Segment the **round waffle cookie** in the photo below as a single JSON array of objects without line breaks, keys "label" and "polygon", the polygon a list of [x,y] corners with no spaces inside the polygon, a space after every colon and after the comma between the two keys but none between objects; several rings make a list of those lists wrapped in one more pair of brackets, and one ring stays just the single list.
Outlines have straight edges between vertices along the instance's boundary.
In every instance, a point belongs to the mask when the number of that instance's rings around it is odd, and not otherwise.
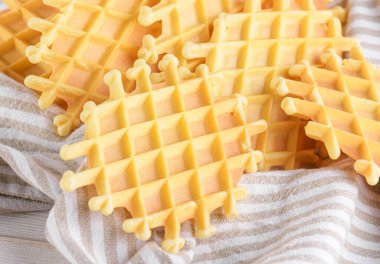
[{"label": "round waffle cookie", "polygon": [[161,247],[171,253],[177,253],[184,245],[184,241],[180,236],[180,223],[194,218],[196,238],[206,238],[213,234],[215,229],[210,224],[210,213],[221,206],[227,216],[237,215],[236,201],[248,195],[246,189],[237,185],[244,170],[254,173],[262,156],[260,151],[252,151],[250,137],[266,130],[266,121],[246,122],[246,102],[243,96],[234,96],[217,102],[215,94],[219,93],[219,85],[222,76],[208,73],[207,66],[199,66],[195,77],[184,81],[177,68],[178,60],[169,55],[159,64],[166,76],[166,83],[155,87],[149,79],[150,69],[143,59],[136,61],[134,68],[128,70],[127,77],[137,82],[138,91],[125,95],[120,72],[112,71],[104,77],[110,87],[111,97],[109,101],[97,106],[92,102],[86,103],[81,117],[85,125],[86,136],[84,141],[64,146],[61,150],[61,157],[66,160],[84,156],[88,158],[87,169],[78,173],[66,172],[61,181],[61,186],[64,191],[71,191],[84,186],[95,185],[98,195],[89,200],[89,205],[92,210],[99,210],[106,215],[112,213],[115,208],[121,207],[130,212],[131,218],[124,221],[123,228],[127,233],[134,232],[137,238],[144,240],[150,239],[152,228],[165,226],[165,237]]}]

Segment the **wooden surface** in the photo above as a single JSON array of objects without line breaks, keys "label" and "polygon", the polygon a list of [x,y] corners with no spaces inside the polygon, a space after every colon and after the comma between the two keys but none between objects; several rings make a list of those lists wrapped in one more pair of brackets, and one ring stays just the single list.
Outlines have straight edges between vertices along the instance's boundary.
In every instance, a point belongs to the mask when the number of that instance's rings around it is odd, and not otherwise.
[{"label": "wooden surface", "polygon": [[42,212],[23,213],[0,215],[0,263],[44,263],[51,263],[58,264],[67,262],[56,249],[47,242],[44,235],[45,224],[48,214],[47,210]]}]

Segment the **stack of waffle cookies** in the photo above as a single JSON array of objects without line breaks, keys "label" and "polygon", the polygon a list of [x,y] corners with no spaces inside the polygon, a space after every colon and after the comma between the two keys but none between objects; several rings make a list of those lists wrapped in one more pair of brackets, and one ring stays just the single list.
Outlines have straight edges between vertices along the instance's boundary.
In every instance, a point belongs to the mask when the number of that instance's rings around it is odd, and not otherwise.
[{"label": "stack of waffle cookies", "polygon": [[345,154],[355,160],[354,169],[372,185],[378,184],[380,171],[380,70],[365,60],[358,41],[341,34],[348,13],[341,7],[328,8],[327,0],[42,0],[6,0],[10,10],[0,13],[0,70],[39,93],[39,107],[46,108],[57,102],[65,111],[52,120],[59,135],[66,136],[84,122],[85,138],[81,141],[61,148],[61,155],[64,161],[87,156],[86,166],[78,172],[67,171],[62,177],[61,188],[67,192],[83,187],[95,186],[97,195],[89,200],[89,208],[109,216],[116,208],[125,208],[130,215],[121,228],[143,240],[149,239],[153,228],[164,227],[166,233],[161,246],[169,253],[178,253],[185,241],[180,237],[181,223],[192,218],[197,238],[207,238],[215,231],[210,222],[211,212],[221,207],[226,216],[237,216],[237,202],[249,193],[238,183],[244,172],[253,173],[259,171],[317,168],[323,159],[337,159]]}]

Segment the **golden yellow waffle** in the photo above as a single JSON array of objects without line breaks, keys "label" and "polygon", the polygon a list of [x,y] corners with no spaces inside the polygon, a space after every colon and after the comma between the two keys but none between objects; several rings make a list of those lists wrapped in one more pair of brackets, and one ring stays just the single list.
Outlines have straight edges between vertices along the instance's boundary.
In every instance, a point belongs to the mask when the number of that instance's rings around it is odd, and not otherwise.
[{"label": "golden yellow waffle", "polygon": [[354,59],[342,59],[335,51],[331,50],[321,56],[323,67],[312,67],[307,61],[291,67],[289,71],[291,76],[299,80],[288,80],[281,78],[274,81],[272,85],[280,95],[293,95],[303,99],[287,97],[282,102],[282,107],[287,114],[313,120],[309,122],[305,128],[307,136],[324,143],[331,158],[336,159],[340,157],[341,151],[356,161],[355,166],[356,172],[366,177],[368,183],[372,185],[378,184],[380,173],[380,71],[363,59],[360,53],[357,57],[357,51],[352,52]]},{"label": "golden yellow waffle", "polygon": [[[200,60],[187,60],[182,55],[182,49],[185,42],[190,41],[199,43],[209,41],[212,30],[212,23],[217,16],[221,13],[235,13],[241,11],[244,5],[244,0],[162,0],[155,6],[142,8],[139,17],[139,24],[148,26],[158,21],[162,21],[162,34],[156,38],[150,35],[146,35],[143,40],[143,45],[139,51],[139,57],[151,63],[156,63],[159,59],[159,55],[168,53],[175,54],[180,60],[181,65],[186,65],[191,68],[195,65],[199,64]],[[289,10],[302,9],[307,1],[301,0],[291,0],[289,3]],[[274,0],[262,0],[262,8],[271,8],[281,2]],[[318,8],[326,8],[326,1],[314,0]]]},{"label": "golden yellow waffle", "polygon": [[[158,21],[162,21],[162,34],[156,38],[151,35],[144,36],[143,45],[139,51],[139,57],[144,59],[150,63],[154,63],[158,61],[161,54],[171,53],[176,55],[180,60],[180,65],[186,65],[189,63],[183,57],[181,52],[185,41],[202,42],[209,41],[211,32],[212,21],[222,12],[231,13],[241,11],[244,4],[244,0],[161,0],[158,4],[152,7],[143,7],[140,12],[138,20],[141,25],[149,26]],[[200,60],[196,60],[195,64]]]},{"label": "golden yellow waffle", "polygon": [[24,82],[24,78],[30,74],[41,76],[48,76],[50,72],[48,65],[41,63],[37,65],[31,64],[25,56],[25,50],[27,46],[36,44],[38,42],[40,35],[39,33],[27,27],[27,20],[32,17],[48,18],[57,12],[54,8],[45,6],[41,0],[4,0],[10,9],[10,10],[0,13],[0,71],[8,75],[17,81],[22,83]]},{"label": "golden yellow waffle", "polygon": [[252,172],[257,170],[257,163],[262,157],[261,152],[251,150],[250,136],[264,131],[266,127],[265,121],[250,123],[246,122],[244,107],[246,103],[244,97],[239,96],[217,102],[213,96],[219,90],[220,75],[209,75],[205,65],[198,67],[197,77],[190,80],[182,80],[177,68],[178,61],[169,56],[159,66],[166,74],[167,86],[153,88],[149,77],[150,69],[143,60],[136,61],[135,66],[127,72],[128,79],[136,80],[138,92],[126,95],[123,89],[120,72],[113,70],[104,77],[110,88],[110,100],[97,106],[92,102],[86,103],[81,118],[85,123],[86,137],[84,141],[64,146],[61,150],[61,157],[66,160],[84,156],[88,158],[88,168],[80,173],[66,172],[61,181],[61,186],[64,191],[73,191],[82,186],[95,185],[98,195],[89,201],[89,205],[92,210],[99,210],[106,215],[111,214],[114,208],[122,207],[129,211],[132,217],[123,223],[123,228],[127,233],[134,232],[137,238],[147,240],[151,235],[151,228],[165,226],[165,237],[161,247],[171,253],[176,253],[183,247],[184,241],[180,236],[180,224],[189,219],[194,219],[196,230],[195,235],[199,238],[209,237],[215,231],[210,222],[210,212],[222,206],[227,216],[234,216],[236,212],[236,201],[243,198],[247,195],[246,189],[237,185],[243,171]]},{"label": "golden yellow waffle", "polygon": [[261,10],[261,0],[248,0],[246,4],[244,13],[222,15],[214,22],[214,31],[210,42],[198,44],[190,43],[185,44],[183,51],[184,56],[189,59],[200,58],[205,58],[211,72],[218,72],[224,75],[223,90],[223,95],[229,95],[239,93],[247,97],[252,104],[249,108],[251,112],[248,117],[250,121],[260,119],[268,120],[268,130],[256,139],[257,148],[263,152],[264,158],[259,170],[282,169],[293,169],[303,167],[315,166],[319,157],[315,154],[316,142],[307,138],[304,133],[305,122],[295,117],[288,117],[280,107],[281,97],[274,95],[269,85],[271,80],[277,76],[287,76],[288,67],[302,59],[306,59],[312,64],[318,64],[320,54],[328,48],[334,48],[340,53],[350,50],[352,46],[358,45],[353,39],[341,37],[341,20],[345,20],[345,11],[340,8],[329,10],[316,10],[313,0],[303,1],[302,10],[290,10],[293,0],[273,1],[273,10]]},{"label": "golden yellow waffle", "polygon": [[[37,19],[32,18],[29,22],[30,27],[42,33],[41,42],[36,46],[32,46],[27,49],[27,55],[31,62],[37,63],[42,61],[52,66],[52,73],[49,79],[33,75],[26,77],[25,84],[29,87],[42,92],[38,103],[41,108],[48,108],[56,98],[62,99],[67,105],[66,112],[62,115],[55,116],[54,123],[58,128],[59,135],[64,136],[68,134],[80,124],[79,116],[85,102],[89,100],[100,103],[108,98],[108,89],[103,81],[104,74],[112,69],[118,69],[124,71],[132,66],[137,56],[137,51],[141,44],[142,35],[155,32],[156,25],[149,28],[145,28],[137,24],[137,14],[141,7],[145,5],[155,4],[155,0],[134,0],[126,1],[106,0],[102,1],[82,0],[44,0],[49,5],[59,8],[62,13],[49,20]],[[133,82],[127,82],[126,87],[127,91],[134,87]]]}]

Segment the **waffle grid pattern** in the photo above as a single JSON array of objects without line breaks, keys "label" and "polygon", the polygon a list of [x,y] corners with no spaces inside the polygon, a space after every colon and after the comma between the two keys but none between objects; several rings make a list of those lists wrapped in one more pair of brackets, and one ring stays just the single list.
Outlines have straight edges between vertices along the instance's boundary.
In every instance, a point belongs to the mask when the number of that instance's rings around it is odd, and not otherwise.
[{"label": "waffle grid pattern", "polygon": [[185,41],[204,42],[210,40],[212,22],[217,16],[221,12],[231,13],[241,11],[243,7],[244,1],[236,0],[161,0],[158,4],[152,7],[146,7],[142,8],[139,17],[139,24],[148,26],[158,21],[162,21],[162,34],[156,38],[151,35],[144,36],[143,45],[139,51],[139,57],[144,59],[150,63],[154,63],[158,61],[160,55],[168,53],[175,54],[180,60],[180,64],[192,67],[192,64],[199,64],[199,60],[191,61],[184,59],[181,52]]},{"label": "waffle grid pattern", "polygon": [[[53,71],[50,79],[33,75],[26,77],[25,84],[29,87],[43,92],[38,102],[41,108],[48,108],[58,97],[67,103],[66,113],[55,118],[54,123],[58,128],[58,133],[64,137],[80,124],[79,116],[85,102],[90,100],[100,104],[108,98],[108,89],[104,83],[103,78],[104,74],[113,69],[124,71],[132,66],[137,56],[137,51],[143,35],[154,32],[155,26],[145,28],[137,24],[137,14],[141,7],[156,2],[147,0],[132,1],[110,0],[100,1],[79,0],[65,1],[46,0],[46,4],[59,8],[62,13],[50,20],[32,19],[28,22],[30,27],[42,33],[41,41],[38,45],[29,47],[26,52],[31,62],[37,63],[43,61],[52,66]],[[125,83],[126,90],[132,90],[133,82]]]},{"label": "waffle grid pattern", "polygon": [[52,16],[56,11],[55,9],[45,6],[41,0],[28,0],[24,1],[16,0],[4,0],[10,9],[1,13],[0,14],[0,71],[6,74],[22,84],[26,76],[30,74],[41,76],[49,76],[50,72],[48,65],[41,63],[37,65],[31,64],[25,56],[25,51],[27,46],[36,44],[39,40],[40,34],[33,30],[28,28],[26,23],[28,19],[34,17],[47,18]]},{"label": "waffle grid pattern", "polygon": [[[80,187],[95,184],[99,196],[92,198],[89,203],[92,210],[99,210],[104,214],[111,214],[114,208],[121,207],[125,208],[133,215],[123,223],[123,229],[127,232],[134,232],[139,239],[146,240],[151,236],[151,228],[165,226],[165,238],[162,245],[167,252],[176,253],[183,247],[184,241],[180,236],[180,223],[189,219],[195,219],[196,238],[208,238],[215,231],[210,222],[210,212],[222,206],[227,217],[236,215],[236,201],[246,196],[246,189],[236,186],[244,170],[251,172],[257,171],[257,164],[262,158],[261,152],[252,150],[250,137],[267,129],[265,121],[247,123],[244,108],[246,104],[244,98],[239,96],[221,101],[215,101],[213,93],[217,92],[221,76],[208,74],[206,67],[199,66],[196,78],[183,82],[177,69],[178,61],[168,55],[159,65],[166,74],[167,87],[154,88],[149,78],[150,69],[143,60],[137,60],[134,67],[128,71],[127,76],[137,81],[139,92],[125,97],[120,73],[114,70],[106,75],[106,82],[110,85],[111,100],[98,106],[91,102],[86,103],[81,117],[86,127],[86,141],[62,147],[61,156],[65,159],[71,159],[81,156],[88,156],[88,169],[78,173],[66,172],[60,184],[63,190],[72,191]],[[113,155],[107,155],[111,149]],[[145,111],[139,114],[136,110]]]},{"label": "waffle grid pattern", "polygon": [[341,20],[345,20],[345,11],[339,8],[331,10],[316,10],[315,6],[313,1],[303,1],[302,10],[291,11],[292,0],[274,1],[272,10],[261,10],[261,1],[257,0],[246,1],[245,13],[233,14],[224,14],[214,21],[214,31],[210,42],[201,44],[187,43],[183,50],[184,56],[189,59],[198,58],[206,58],[206,63],[212,72],[218,72],[224,74],[223,95],[230,95],[238,92],[247,97],[249,102],[253,102],[250,117],[268,120],[268,130],[256,139],[257,148],[263,152],[264,158],[259,170],[282,169],[293,169],[303,167],[315,166],[319,159],[316,154],[319,148],[314,141],[307,138],[304,133],[304,121],[294,117],[289,117],[280,109],[281,97],[274,95],[270,87],[270,81],[279,76],[288,77],[288,67],[305,58],[312,64],[319,64],[319,55],[329,48],[333,48],[342,54],[358,44],[353,39],[341,37]]},{"label": "waffle grid pattern", "polygon": [[356,160],[355,169],[358,173],[366,177],[368,183],[374,185],[378,183],[380,174],[379,164],[380,160],[380,70],[359,57],[355,56],[351,59],[344,60],[332,50],[322,55],[323,68],[313,67],[307,62],[293,66],[289,70],[291,75],[301,81],[279,79],[275,80],[273,85],[281,95],[293,95],[301,98],[286,97],[281,104],[287,114],[299,116],[311,120],[305,128],[307,136],[321,141],[325,144],[330,157],[335,160],[341,155],[341,151]]}]

